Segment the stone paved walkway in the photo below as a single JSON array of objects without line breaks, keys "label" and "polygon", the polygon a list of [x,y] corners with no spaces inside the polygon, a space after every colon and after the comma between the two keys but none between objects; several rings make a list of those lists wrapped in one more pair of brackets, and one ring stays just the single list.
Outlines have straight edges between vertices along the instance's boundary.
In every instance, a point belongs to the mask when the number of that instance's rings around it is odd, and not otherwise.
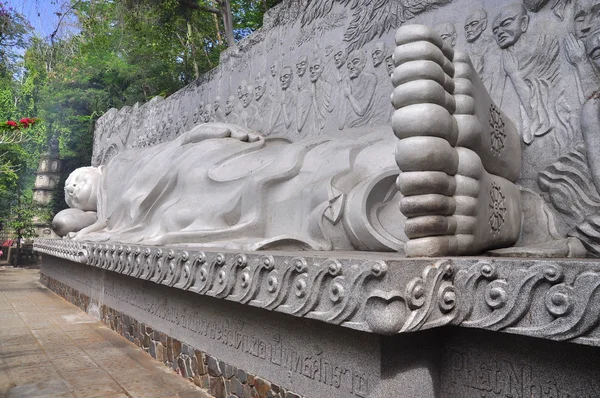
[{"label": "stone paved walkway", "polygon": [[140,350],[136,346],[38,283],[39,269],[24,269],[0,266],[0,397],[142,397],[146,398],[161,397],[210,397],[205,391],[198,388]]}]

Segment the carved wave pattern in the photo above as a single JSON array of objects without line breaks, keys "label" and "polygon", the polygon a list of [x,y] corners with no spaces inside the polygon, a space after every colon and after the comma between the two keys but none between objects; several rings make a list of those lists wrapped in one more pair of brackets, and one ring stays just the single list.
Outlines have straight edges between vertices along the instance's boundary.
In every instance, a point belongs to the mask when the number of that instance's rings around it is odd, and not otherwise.
[{"label": "carved wave pattern", "polygon": [[451,325],[512,333],[542,338],[600,346],[600,264],[595,262],[566,262],[539,260],[445,259],[432,263],[425,259],[420,275],[399,282],[397,272],[391,277],[388,262],[379,260],[294,257],[252,253],[238,254],[138,246],[93,244],[54,239],[35,239],[35,251],[195,293],[301,317],[313,319],[358,330],[388,335]]},{"label": "carved wave pattern", "polygon": [[305,318],[315,319],[360,330],[369,331],[368,325],[364,319],[364,305],[367,293],[366,286],[369,281],[380,281],[387,275],[387,264],[383,261],[363,261],[344,265],[337,259],[314,259],[299,257],[274,259],[271,255],[243,254],[236,255],[214,252],[199,252],[176,249],[122,245],[93,244],[53,239],[36,239],[35,248],[39,252],[160,284],[204,295]]}]

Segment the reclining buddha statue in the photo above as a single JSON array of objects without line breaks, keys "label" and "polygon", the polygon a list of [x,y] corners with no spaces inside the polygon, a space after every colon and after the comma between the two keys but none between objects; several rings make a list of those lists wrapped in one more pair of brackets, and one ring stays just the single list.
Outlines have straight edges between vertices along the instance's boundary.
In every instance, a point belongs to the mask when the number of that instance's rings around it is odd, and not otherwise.
[{"label": "reclining buddha statue", "polygon": [[395,109],[390,126],[359,127],[291,142],[280,138],[265,138],[259,133],[236,125],[221,123],[200,124],[172,141],[145,148],[128,149],[114,156],[106,166],[76,170],[64,188],[71,208],[56,215],[53,226],[62,235],[81,241],[135,243],[147,245],[185,244],[239,250],[348,250],[395,251],[411,256],[432,256],[474,254],[511,245],[519,237],[521,222],[520,193],[514,182],[520,174],[520,139],[514,124],[495,106],[466,55],[456,53],[431,29],[418,25],[406,25],[397,30],[392,81],[395,88],[390,98]]}]

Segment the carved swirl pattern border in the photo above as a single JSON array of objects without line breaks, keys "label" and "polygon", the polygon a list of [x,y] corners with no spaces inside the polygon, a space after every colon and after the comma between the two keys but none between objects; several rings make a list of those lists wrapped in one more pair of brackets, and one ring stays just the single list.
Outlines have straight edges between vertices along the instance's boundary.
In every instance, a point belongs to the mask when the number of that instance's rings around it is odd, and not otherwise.
[{"label": "carved swirl pattern border", "polygon": [[[401,284],[396,277],[404,271],[396,259],[388,261],[345,258],[316,258],[300,255],[296,257],[256,253],[238,254],[157,247],[99,244],[56,239],[35,239],[35,250],[53,256],[187,291],[264,309],[317,320],[358,330],[388,335],[451,325],[499,331],[542,338],[600,346],[600,262],[579,262],[539,260],[454,259],[424,260],[419,275],[410,276]],[[389,272],[392,261],[398,272]]]}]

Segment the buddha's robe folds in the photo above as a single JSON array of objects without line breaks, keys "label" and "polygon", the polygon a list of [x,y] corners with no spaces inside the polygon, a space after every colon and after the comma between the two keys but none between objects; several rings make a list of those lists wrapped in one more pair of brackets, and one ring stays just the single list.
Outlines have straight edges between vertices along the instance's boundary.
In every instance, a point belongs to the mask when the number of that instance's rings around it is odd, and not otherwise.
[{"label": "buddha's robe folds", "polygon": [[[281,139],[260,139],[254,142],[245,142],[232,138],[195,138],[193,130],[170,142],[151,147],[124,151],[113,158],[104,170],[99,209],[99,219],[107,223],[103,229],[76,238],[84,240],[150,244],[180,244],[184,243],[244,250],[255,250],[263,248],[393,250],[402,251],[406,237],[403,232],[404,218],[398,209],[398,195],[394,183],[398,172],[394,157],[395,138],[391,130],[362,128],[345,131],[337,137],[328,136],[302,140],[294,143]],[[206,124],[207,128],[229,126],[224,124]]]}]

